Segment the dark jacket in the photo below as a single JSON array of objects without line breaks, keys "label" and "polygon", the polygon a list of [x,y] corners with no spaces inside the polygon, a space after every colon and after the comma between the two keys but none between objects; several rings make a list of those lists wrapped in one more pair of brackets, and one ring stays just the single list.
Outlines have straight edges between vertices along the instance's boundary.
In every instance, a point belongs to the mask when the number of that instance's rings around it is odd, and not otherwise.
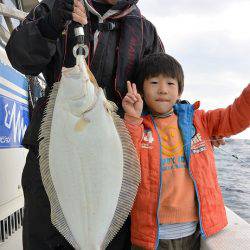
[{"label": "dark jacket", "polygon": [[[141,58],[150,53],[162,51],[163,47],[155,28],[152,24],[141,15],[140,11],[135,4],[133,10],[126,15],[126,12],[132,4],[139,0],[133,0],[127,1],[119,1],[119,5],[112,7],[122,11],[117,16],[112,16],[107,20],[116,22],[118,27],[114,30],[100,32],[95,54],[90,49],[90,55],[87,60],[92,71],[101,87],[105,88],[108,99],[114,101],[121,109],[121,97],[125,95],[126,91],[126,80],[133,80],[134,73]],[[39,19],[44,17],[50,11],[53,6],[53,0],[44,0],[35,8],[31,11],[23,22],[13,31],[6,48],[7,55],[13,67],[22,73],[28,75],[37,75],[42,72],[45,78],[47,85],[46,93],[48,93],[54,82],[59,80],[62,66],[71,67],[75,65],[75,60],[72,54],[72,49],[76,42],[74,37],[72,24],[69,25],[67,30],[56,41],[47,39],[42,36],[37,25]],[[41,114],[44,108],[45,104],[40,104],[35,110],[35,114],[33,118],[24,141],[24,145],[36,145],[37,141],[37,132],[40,126],[41,116],[37,117],[37,113]],[[94,15],[90,14],[89,23],[85,28],[85,43],[91,47],[93,43],[93,35],[90,31],[98,19],[90,18]]]},{"label": "dark jacket", "polygon": [[[55,246],[61,242],[60,237],[55,233],[50,224],[49,227],[43,226],[40,231],[38,224],[45,220],[49,225],[49,203],[43,188],[40,176],[39,171],[34,171],[34,167],[38,168],[36,159],[38,150],[38,134],[48,94],[54,82],[60,80],[61,67],[71,67],[75,65],[75,60],[72,54],[72,49],[76,42],[73,33],[73,25],[69,24],[65,30],[57,40],[51,40],[44,37],[38,27],[41,21],[52,9],[54,2],[53,0],[44,0],[31,11],[23,22],[13,31],[6,47],[6,51],[9,59],[13,67],[22,73],[28,75],[36,75],[43,73],[47,84],[45,97],[41,98],[34,109],[31,122],[26,132],[23,144],[32,150],[28,156],[22,178],[22,183],[25,197],[26,221],[24,221],[24,250],[41,250],[35,242],[45,238],[49,245]],[[126,94],[126,80],[133,80],[135,70],[141,58],[150,53],[162,51],[163,47],[160,40],[157,35],[155,27],[141,15],[140,10],[136,7],[137,0],[121,0],[111,9],[117,12],[106,19],[103,23],[112,22],[116,25],[113,30],[105,29],[99,33],[96,49],[94,51],[94,38],[93,33],[98,27],[98,18],[92,13],[88,12],[88,25],[84,26],[85,32],[85,43],[90,47],[90,53],[87,62],[97,81],[105,90],[108,99],[116,102],[121,111],[121,98]],[[37,205],[34,212],[34,204],[38,199],[41,204]],[[127,249],[122,246],[116,246],[112,249]],[[87,4],[94,6],[91,0]],[[123,244],[118,239],[117,244]],[[40,248],[46,250],[44,246]],[[39,217],[40,221],[36,221]]]}]

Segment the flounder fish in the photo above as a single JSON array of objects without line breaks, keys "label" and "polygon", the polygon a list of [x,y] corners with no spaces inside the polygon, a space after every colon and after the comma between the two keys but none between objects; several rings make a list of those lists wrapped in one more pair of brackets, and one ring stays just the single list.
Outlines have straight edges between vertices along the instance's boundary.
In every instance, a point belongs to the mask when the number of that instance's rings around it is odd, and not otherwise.
[{"label": "flounder fish", "polygon": [[138,158],[134,145],[122,119],[116,113],[116,105],[107,100],[102,89],[98,86],[94,77],[88,68],[83,56],[78,55],[76,67],[62,69],[62,76],[60,82],[55,83],[49,97],[40,131],[39,155],[40,167],[43,183],[51,205],[51,219],[53,224],[58,230],[75,249],[88,250],[105,249],[122,226],[131,210],[140,181],[140,170]]}]

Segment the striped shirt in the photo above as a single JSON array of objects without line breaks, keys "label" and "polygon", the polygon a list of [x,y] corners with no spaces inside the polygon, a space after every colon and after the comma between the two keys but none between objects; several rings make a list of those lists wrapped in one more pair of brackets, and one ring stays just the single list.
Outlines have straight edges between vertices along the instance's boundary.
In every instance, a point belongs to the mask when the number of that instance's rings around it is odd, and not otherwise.
[{"label": "striped shirt", "polygon": [[198,222],[196,221],[194,222],[183,223],[167,224],[161,224],[159,227],[159,239],[165,240],[176,239],[177,239],[189,236],[195,233],[197,226]]}]

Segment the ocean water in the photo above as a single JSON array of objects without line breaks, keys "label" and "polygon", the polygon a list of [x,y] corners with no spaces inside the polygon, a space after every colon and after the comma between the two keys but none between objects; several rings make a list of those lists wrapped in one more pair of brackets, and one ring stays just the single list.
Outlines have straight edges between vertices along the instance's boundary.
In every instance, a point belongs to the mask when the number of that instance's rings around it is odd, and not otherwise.
[{"label": "ocean water", "polygon": [[[218,177],[221,188],[226,206],[231,209],[249,223],[250,223],[250,140],[234,139],[228,139],[225,146],[221,146],[221,149],[215,149],[215,155]],[[230,155],[235,155],[239,160],[232,156]]]}]

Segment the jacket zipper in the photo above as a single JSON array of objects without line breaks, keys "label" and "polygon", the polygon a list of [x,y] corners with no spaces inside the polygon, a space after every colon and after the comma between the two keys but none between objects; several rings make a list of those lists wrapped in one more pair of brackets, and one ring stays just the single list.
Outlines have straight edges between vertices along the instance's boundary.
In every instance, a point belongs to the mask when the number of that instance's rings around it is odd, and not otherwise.
[{"label": "jacket zipper", "polygon": [[[195,191],[198,203],[198,212],[199,218],[200,232],[203,239],[206,239],[206,235],[203,229],[202,224],[201,211],[200,206],[200,202],[197,186],[196,181],[194,179],[192,172],[190,168],[191,149],[191,142],[190,140],[189,154],[189,161],[187,162],[188,168],[189,173],[192,180],[194,184]],[[186,160],[187,158],[187,156],[185,148],[184,147],[185,155]],[[178,127],[179,125],[179,120],[178,122]],[[183,131],[179,128],[181,132]],[[181,134],[183,134],[182,132]]]},{"label": "jacket zipper", "polygon": [[158,216],[159,208],[160,198],[162,187],[162,173],[161,169],[162,163],[162,150],[161,139],[159,135],[158,130],[153,117],[150,115],[152,121],[154,125],[154,127],[157,133],[158,141],[160,145],[160,180],[159,191],[157,207],[157,214],[156,218],[157,224],[157,236],[155,245],[155,249],[159,248],[158,247],[159,241],[159,221]]},{"label": "jacket zipper", "polygon": [[[159,225],[158,214],[160,197],[162,186],[162,173],[161,169],[162,159],[162,149],[161,140],[158,131],[157,127],[154,120],[152,116],[150,115],[155,128],[157,133],[159,144],[160,142],[160,183],[158,200],[157,211],[157,238],[155,246],[155,249],[157,249],[159,242]],[[190,162],[188,165],[189,174],[193,181],[195,190],[198,203],[199,222],[200,228],[200,232],[203,239],[205,239],[207,238],[202,226],[202,221],[200,207],[200,201],[197,186],[196,182],[193,177],[192,172],[190,169]]]},{"label": "jacket zipper", "polygon": [[190,166],[188,166],[190,177],[192,178],[194,185],[197,199],[198,203],[198,208],[199,218],[200,230],[202,238],[205,239],[207,238],[202,226],[202,221],[200,209],[200,200],[199,198],[198,191],[196,183],[192,174],[192,171],[190,170]]}]

